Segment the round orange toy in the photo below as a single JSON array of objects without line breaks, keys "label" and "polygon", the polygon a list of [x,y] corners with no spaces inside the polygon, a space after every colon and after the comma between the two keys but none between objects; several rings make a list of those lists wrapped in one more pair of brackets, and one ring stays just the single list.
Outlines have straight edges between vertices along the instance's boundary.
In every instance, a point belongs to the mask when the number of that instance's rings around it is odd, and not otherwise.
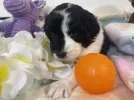
[{"label": "round orange toy", "polygon": [[87,91],[88,93],[99,94],[104,93],[108,91],[112,88],[115,83],[116,79],[116,70],[113,63],[112,62],[109,58],[104,55],[96,53],[93,53],[89,54],[85,56],[80,58],[80,59],[77,63],[75,67],[75,74],[76,80],[83,90]]}]

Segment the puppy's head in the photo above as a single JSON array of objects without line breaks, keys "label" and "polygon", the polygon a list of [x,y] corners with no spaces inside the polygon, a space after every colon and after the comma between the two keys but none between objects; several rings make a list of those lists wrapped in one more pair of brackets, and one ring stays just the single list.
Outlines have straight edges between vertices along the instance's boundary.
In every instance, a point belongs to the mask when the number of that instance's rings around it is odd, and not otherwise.
[{"label": "puppy's head", "polygon": [[76,60],[81,54],[83,49],[88,47],[93,41],[95,37],[96,37],[100,30],[100,27],[96,18],[94,15],[81,7],[77,5],[66,3],[58,6],[48,15],[46,19],[44,28],[45,32],[48,37],[50,41],[50,46],[52,53],[55,58],[67,60],[72,61]]}]

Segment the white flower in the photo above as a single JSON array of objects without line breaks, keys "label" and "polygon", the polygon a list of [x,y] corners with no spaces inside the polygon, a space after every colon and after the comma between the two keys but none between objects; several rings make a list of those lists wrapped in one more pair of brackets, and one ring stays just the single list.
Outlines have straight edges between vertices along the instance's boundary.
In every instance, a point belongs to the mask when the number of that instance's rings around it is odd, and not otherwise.
[{"label": "white flower", "polygon": [[[71,73],[72,72],[71,65],[69,64],[65,64],[62,62],[54,59],[51,55],[49,44],[50,43],[48,39],[43,32],[38,32],[40,33],[35,32],[34,34],[36,38],[32,38],[32,36],[29,32],[25,31],[22,31],[18,33],[17,34],[14,38],[13,43],[11,43],[11,44],[14,49],[16,46],[14,45],[16,44],[20,44],[20,45],[25,47],[25,48],[29,49],[27,50],[23,50],[26,51],[30,50],[29,54],[29,58],[25,56],[22,56],[28,59],[30,59],[30,53],[31,51],[32,55],[32,60],[33,58],[35,59],[34,61],[30,61],[34,66],[35,67],[29,70],[33,73],[33,75],[34,77],[39,80],[44,78],[49,79],[59,80],[59,79],[68,77]],[[25,55],[23,52],[22,51],[22,55]],[[15,49],[12,51],[16,51]],[[26,55],[28,55],[28,52],[27,53]],[[21,50],[17,51],[20,53],[19,51]],[[13,46],[15,46],[14,48]],[[40,59],[42,60],[39,60]],[[42,61],[43,60],[45,61]]]},{"label": "white flower", "polygon": [[57,80],[68,77],[71,73],[72,71],[71,65],[67,64],[64,64],[63,62],[53,59],[53,60],[47,63],[49,70],[49,71],[53,72],[53,75],[51,79],[56,80]]},{"label": "white flower", "polygon": [[[42,53],[41,47],[42,47],[40,43],[38,43],[38,41],[32,38],[30,33],[25,32],[23,36],[21,31],[19,35],[18,33],[15,37],[13,37],[10,42],[5,40],[11,40],[9,38],[0,38],[1,40],[1,44],[3,44],[3,46],[4,47],[0,48],[0,85],[1,94],[2,98],[7,99],[7,100],[15,98],[17,94],[26,92],[27,91],[31,88],[33,83],[34,79],[40,79],[44,78],[44,75],[41,74],[44,72],[46,72],[46,70],[44,66],[39,66],[38,67],[34,65],[36,60],[36,58],[38,62],[39,60],[43,54]],[[38,73],[34,73],[34,71],[42,68],[42,70],[38,70],[42,72],[41,73],[36,71]],[[26,33],[28,34],[25,34]],[[43,68],[44,67],[44,70]]]},{"label": "white flower", "polygon": [[[34,79],[30,71],[26,69],[22,68],[24,67],[20,65],[18,66],[18,64],[14,63],[14,64],[8,60],[6,59],[2,60],[0,60],[0,74],[1,72],[0,79],[0,89],[2,98],[5,99],[9,100],[15,98],[17,94],[21,92],[22,93],[23,93],[29,90],[31,87],[33,83]],[[17,69],[13,67],[19,67]]]},{"label": "white flower", "polygon": [[[42,48],[41,41],[40,41],[37,39],[32,37],[32,36],[29,32],[25,31],[20,31],[20,32],[16,34],[12,42],[8,44],[10,45],[8,45],[9,49],[10,49],[14,48],[15,44],[21,45],[22,46],[28,49],[32,54],[34,58],[32,59],[34,60],[38,58],[42,58],[42,54],[43,56],[42,52]],[[23,53],[26,52],[28,51],[23,51]]]},{"label": "white flower", "polygon": [[0,37],[0,54],[6,52],[7,52],[7,45],[14,39],[12,38],[8,38]]},{"label": "white flower", "polygon": [[43,62],[46,64],[45,67],[46,65],[49,71],[49,74],[44,78],[48,79],[59,80],[59,79],[68,77],[71,73],[72,71],[72,67],[71,69],[72,65],[70,64],[65,64],[62,62],[55,59],[51,56],[50,48],[49,44],[50,46],[50,42],[45,34],[41,32],[37,33],[35,33],[36,38],[38,38],[41,42],[42,40],[43,48],[44,46],[43,53],[44,57],[43,55],[45,61]]},{"label": "white flower", "polygon": [[23,93],[29,90],[31,87],[33,83],[34,79],[40,80],[44,78],[47,79],[59,80],[59,79],[68,77],[71,73],[72,72],[71,65],[69,64],[64,64],[64,63],[53,58],[51,55],[49,44],[49,41],[45,35],[42,35],[45,33],[35,33],[36,38],[33,38],[31,34],[29,32],[25,31],[22,31],[18,33],[12,38],[0,38],[0,44],[2,44],[0,48],[0,74],[1,72],[0,81],[0,90],[2,91],[1,94],[4,99],[11,99],[15,98],[16,95],[20,93]]},{"label": "white flower", "polygon": [[[12,59],[12,62],[16,63],[16,60],[18,65],[20,64],[24,66],[24,68],[27,68],[32,74],[34,78],[40,80],[44,78],[47,74],[46,73],[49,72],[47,66],[45,66],[45,63],[41,62],[41,60],[43,57],[43,48],[41,44],[43,44],[37,39],[32,37],[32,36],[29,32],[25,31],[20,31],[22,32],[17,33],[14,38],[8,45],[8,53],[6,55],[8,59]],[[46,74],[43,74],[41,73],[45,73]],[[38,67],[37,65],[38,62]]]},{"label": "white flower", "polygon": [[48,79],[52,79],[52,72],[50,72],[47,66],[44,62],[40,61],[36,61],[35,63],[34,61],[34,67],[35,68],[31,69],[30,70],[35,78],[39,80],[43,79],[44,78]]}]

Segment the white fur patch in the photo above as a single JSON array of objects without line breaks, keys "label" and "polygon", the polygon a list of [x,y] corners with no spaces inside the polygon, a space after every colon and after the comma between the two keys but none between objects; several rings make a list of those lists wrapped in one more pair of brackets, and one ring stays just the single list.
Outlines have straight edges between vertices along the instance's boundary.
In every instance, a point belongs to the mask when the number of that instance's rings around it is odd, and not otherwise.
[{"label": "white fur patch", "polygon": [[[62,31],[64,35],[65,46],[64,47],[64,51],[67,52],[66,58],[64,59],[69,60],[73,61],[77,59],[76,58],[80,56],[82,48],[81,44],[80,44],[76,42],[68,36],[67,31],[68,33],[68,24],[70,20],[68,15],[70,15],[64,11],[64,13],[62,12],[63,17],[64,15],[64,19],[61,26]],[[70,4],[69,6],[71,6]]]}]

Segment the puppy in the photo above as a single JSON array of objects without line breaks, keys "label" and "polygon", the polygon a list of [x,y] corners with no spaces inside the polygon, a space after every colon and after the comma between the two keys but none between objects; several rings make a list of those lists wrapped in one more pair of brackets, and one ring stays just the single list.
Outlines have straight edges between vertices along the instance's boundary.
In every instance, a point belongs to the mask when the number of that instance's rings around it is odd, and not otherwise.
[{"label": "puppy", "polygon": [[[80,57],[85,55],[89,53],[99,53],[106,54],[109,47],[109,40],[105,33],[104,32],[102,27],[95,16],[91,13],[88,11],[77,5],[68,3],[63,3],[65,4],[62,4],[53,9],[47,17],[45,22],[44,29],[44,30],[50,41],[50,46],[53,57],[57,58],[55,59],[63,60],[71,62],[74,62],[78,60],[79,58]],[[48,97],[50,97],[54,99],[54,100],[60,98],[69,97],[69,94],[70,96],[72,90],[77,86],[77,84],[75,80],[74,73],[72,73],[69,77],[65,79],[61,79],[61,80],[54,83],[49,86]]]}]

